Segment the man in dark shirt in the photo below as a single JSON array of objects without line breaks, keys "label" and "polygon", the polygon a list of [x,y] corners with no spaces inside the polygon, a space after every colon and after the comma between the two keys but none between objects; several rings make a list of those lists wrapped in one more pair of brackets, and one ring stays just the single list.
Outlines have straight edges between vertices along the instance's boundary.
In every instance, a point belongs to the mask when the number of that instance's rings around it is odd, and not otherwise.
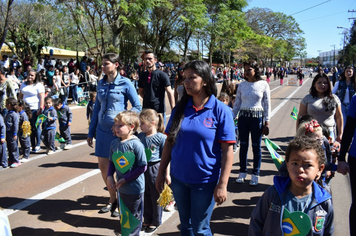
[{"label": "man in dark shirt", "polygon": [[148,71],[143,72],[139,79],[139,94],[143,99],[143,108],[149,108],[154,109],[157,113],[162,113],[164,118],[164,122],[166,123],[165,108],[165,93],[166,91],[172,109],[174,108],[175,104],[173,92],[171,88],[170,80],[166,73],[160,70],[156,67],[157,58],[153,51],[145,51],[144,62]]}]

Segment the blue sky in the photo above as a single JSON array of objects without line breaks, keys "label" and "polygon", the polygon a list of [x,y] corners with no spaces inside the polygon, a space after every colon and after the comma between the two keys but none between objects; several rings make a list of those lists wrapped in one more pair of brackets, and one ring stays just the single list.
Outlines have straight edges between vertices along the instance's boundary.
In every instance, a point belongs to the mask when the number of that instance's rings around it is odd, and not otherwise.
[{"label": "blue sky", "polygon": [[[351,28],[353,20],[347,18],[356,17],[356,13],[349,13],[348,10],[356,10],[356,0],[277,0],[248,0],[248,6],[243,10],[246,11],[254,7],[264,8],[268,8],[275,12],[282,12],[288,15],[292,15],[299,24],[300,28],[304,31],[304,37],[306,40],[307,45],[306,50],[308,57],[314,57],[318,56],[318,50],[325,51],[333,50],[333,46],[334,44],[336,49],[342,49],[343,45],[343,34],[344,29],[338,29],[337,26],[348,28]],[[312,7],[321,3],[321,5],[311,8]],[[297,12],[302,11],[304,12],[297,13]]]}]

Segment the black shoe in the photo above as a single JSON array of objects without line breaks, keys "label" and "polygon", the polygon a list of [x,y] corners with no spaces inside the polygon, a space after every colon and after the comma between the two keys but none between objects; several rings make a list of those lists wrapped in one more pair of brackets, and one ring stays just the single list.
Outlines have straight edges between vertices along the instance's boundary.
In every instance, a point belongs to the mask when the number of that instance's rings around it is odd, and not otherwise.
[{"label": "black shoe", "polygon": [[158,226],[148,226],[145,231],[145,233],[151,233],[157,230]]}]

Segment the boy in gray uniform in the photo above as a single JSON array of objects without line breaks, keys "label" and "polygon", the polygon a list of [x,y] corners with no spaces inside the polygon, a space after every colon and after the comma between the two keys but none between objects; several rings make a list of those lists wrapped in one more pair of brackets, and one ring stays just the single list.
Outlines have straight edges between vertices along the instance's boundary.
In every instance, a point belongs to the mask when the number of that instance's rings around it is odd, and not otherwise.
[{"label": "boy in gray uniform", "polygon": [[71,124],[73,115],[69,107],[66,105],[62,103],[61,99],[58,98],[53,101],[55,109],[57,110],[59,126],[60,133],[61,137],[63,137],[65,141],[65,144],[63,148],[65,150],[72,148],[72,142],[71,138],[70,129]]},{"label": "boy in gray uniform", "polygon": [[47,155],[49,155],[55,153],[55,143],[56,125],[55,121],[57,120],[57,113],[53,106],[53,99],[50,97],[46,97],[45,100],[45,109],[43,113],[47,118],[42,124],[42,133],[41,138],[47,149]]}]

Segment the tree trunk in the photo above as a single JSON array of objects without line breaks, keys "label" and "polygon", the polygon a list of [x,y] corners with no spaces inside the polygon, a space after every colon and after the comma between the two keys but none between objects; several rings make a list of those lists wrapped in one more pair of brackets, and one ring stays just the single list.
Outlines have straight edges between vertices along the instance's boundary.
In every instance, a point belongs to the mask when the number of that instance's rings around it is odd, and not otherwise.
[{"label": "tree trunk", "polygon": [[9,19],[11,12],[11,6],[14,0],[9,0],[8,3],[6,15],[5,22],[4,21],[4,26],[0,41],[0,52],[2,47],[2,46],[6,39],[8,28]]}]

